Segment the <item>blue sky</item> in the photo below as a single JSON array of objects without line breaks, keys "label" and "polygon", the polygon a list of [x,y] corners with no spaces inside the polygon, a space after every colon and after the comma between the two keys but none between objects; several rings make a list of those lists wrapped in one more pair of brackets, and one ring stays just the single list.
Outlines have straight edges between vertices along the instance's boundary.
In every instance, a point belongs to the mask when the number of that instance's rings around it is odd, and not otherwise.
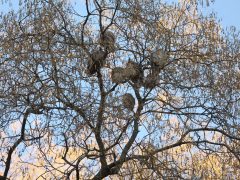
[{"label": "blue sky", "polygon": [[240,30],[240,0],[215,0],[215,2],[214,4],[210,6],[210,9],[216,12],[219,19],[220,18],[222,21],[222,25],[225,26],[225,27],[234,25],[235,26]]}]

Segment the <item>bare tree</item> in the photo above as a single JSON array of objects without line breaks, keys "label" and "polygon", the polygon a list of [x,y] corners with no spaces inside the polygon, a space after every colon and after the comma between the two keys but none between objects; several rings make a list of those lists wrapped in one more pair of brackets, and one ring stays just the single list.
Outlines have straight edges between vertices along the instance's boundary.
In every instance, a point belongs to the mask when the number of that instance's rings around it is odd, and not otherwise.
[{"label": "bare tree", "polygon": [[239,146],[239,99],[240,95],[239,36],[234,27],[228,31],[223,31],[214,16],[203,16],[200,11],[202,1],[182,1],[177,5],[170,5],[158,0],[129,1],[125,0],[91,0],[71,2],[62,0],[28,0],[19,5],[19,10],[1,15],[0,34],[0,144],[2,179],[21,177],[27,179],[103,179],[107,176],[111,179],[183,179],[211,178],[215,176],[216,166],[200,166],[204,162],[220,162],[226,165],[217,177],[229,177],[229,171],[238,178],[240,157]]}]

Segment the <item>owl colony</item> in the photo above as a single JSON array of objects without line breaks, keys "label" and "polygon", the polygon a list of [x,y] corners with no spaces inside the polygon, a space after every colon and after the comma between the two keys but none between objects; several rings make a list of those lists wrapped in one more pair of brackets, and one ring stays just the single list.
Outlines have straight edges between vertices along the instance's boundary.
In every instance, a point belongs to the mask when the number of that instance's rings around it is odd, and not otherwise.
[{"label": "owl colony", "polygon": [[143,72],[140,65],[139,64],[132,61],[129,61],[126,66],[125,68],[119,67],[117,67],[112,70],[111,77],[113,82],[116,83],[123,83],[127,81],[128,80],[132,80],[130,81],[136,82],[143,77]]},{"label": "owl colony", "polygon": [[[130,61],[127,63],[125,68],[120,67],[116,67],[112,69],[111,78],[112,78],[112,82],[117,84],[124,83],[130,80],[131,81],[138,87],[142,86],[146,88],[150,89],[154,88],[157,84],[158,80],[158,73],[159,75],[161,69],[163,69],[165,65],[166,65],[168,60],[168,56],[166,52],[165,51],[161,49],[156,49],[150,56],[150,74],[149,74],[145,77],[144,78],[144,73],[142,68],[141,65],[133,61]],[[87,71],[88,75],[93,75],[105,65],[107,56],[110,52],[114,52],[116,50],[115,47],[116,39],[114,33],[110,31],[107,30],[101,34],[100,37],[99,42],[101,46],[101,48],[92,52],[88,60],[88,64]]]},{"label": "owl colony", "polygon": [[[150,56],[150,73],[144,78],[144,73],[141,65],[133,61],[128,61],[125,68],[123,67],[116,67],[112,69],[111,76],[112,82],[119,84],[124,83],[131,80],[135,84],[137,84],[146,88],[151,89],[157,86],[158,82],[158,75],[160,72],[166,65],[168,61],[168,56],[166,52],[161,49],[154,51]],[[88,61],[88,74],[91,75],[95,74],[99,70],[106,64],[106,60],[108,53],[115,52],[115,43],[116,39],[113,33],[109,31],[105,31],[100,37],[99,42],[103,49],[97,50],[92,52],[90,57]],[[133,110],[135,105],[135,99],[131,94],[127,93],[122,96],[122,103],[125,108],[131,111]]]},{"label": "owl colony", "polygon": [[159,49],[155,51],[150,55],[150,70],[149,74],[145,77],[144,78],[144,73],[142,68],[140,64],[136,63],[137,62],[130,61],[127,63],[125,68],[119,67],[114,68],[113,67],[111,76],[112,78],[112,82],[117,83],[124,83],[128,81],[131,81],[136,84],[139,84],[144,87],[150,89],[154,88],[158,83],[158,76],[161,70],[167,65],[168,61],[168,57],[167,53],[163,50]]}]

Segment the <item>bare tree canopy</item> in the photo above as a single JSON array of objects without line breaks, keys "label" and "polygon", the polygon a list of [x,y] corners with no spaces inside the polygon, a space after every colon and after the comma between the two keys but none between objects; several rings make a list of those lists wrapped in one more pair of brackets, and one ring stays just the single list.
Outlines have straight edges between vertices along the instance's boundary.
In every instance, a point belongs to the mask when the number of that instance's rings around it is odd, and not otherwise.
[{"label": "bare tree canopy", "polygon": [[213,179],[236,178],[240,176],[240,113],[239,109],[240,87],[240,36],[235,28],[226,31],[222,29],[214,14],[206,15],[201,14],[202,5],[210,3],[209,1],[198,1],[182,0],[176,5],[157,0],[80,0],[75,2],[67,0],[26,0],[20,2],[17,10],[1,14],[0,19],[0,179],[119,179]]}]

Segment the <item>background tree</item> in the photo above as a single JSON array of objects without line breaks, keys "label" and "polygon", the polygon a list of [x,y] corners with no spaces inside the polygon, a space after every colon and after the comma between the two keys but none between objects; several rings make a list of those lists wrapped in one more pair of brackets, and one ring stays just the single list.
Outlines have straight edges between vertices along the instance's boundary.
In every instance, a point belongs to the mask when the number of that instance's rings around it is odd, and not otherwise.
[{"label": "background tree", "polygon": [[[234,29],[224,32],[212,14],[209,18],[200,14],[198,1],[182,1],[177,5],[170,5],[158,0],[130,1],[87,0],[75,5],[69,1],[45,0],[29,1],[21,3],[18,11],[2,15],[0,26],[0,96],[1,116],[0,127],[1,157],[0,168],[3,173],[3,179],[19,177],[33,179],[62,179],[102,179],[106,177],[113,179],[133,178],[137,179],[192,178],[210,177],[214,176],[216,166],[200,166],[204,162],[224,162],[229,170],[221,170],[219,177],[227,177],[226,171],[234,170],[235,176],[239,174],[239,110],[239,35]],[[207,161],[208,156],[211,160]]]}]

